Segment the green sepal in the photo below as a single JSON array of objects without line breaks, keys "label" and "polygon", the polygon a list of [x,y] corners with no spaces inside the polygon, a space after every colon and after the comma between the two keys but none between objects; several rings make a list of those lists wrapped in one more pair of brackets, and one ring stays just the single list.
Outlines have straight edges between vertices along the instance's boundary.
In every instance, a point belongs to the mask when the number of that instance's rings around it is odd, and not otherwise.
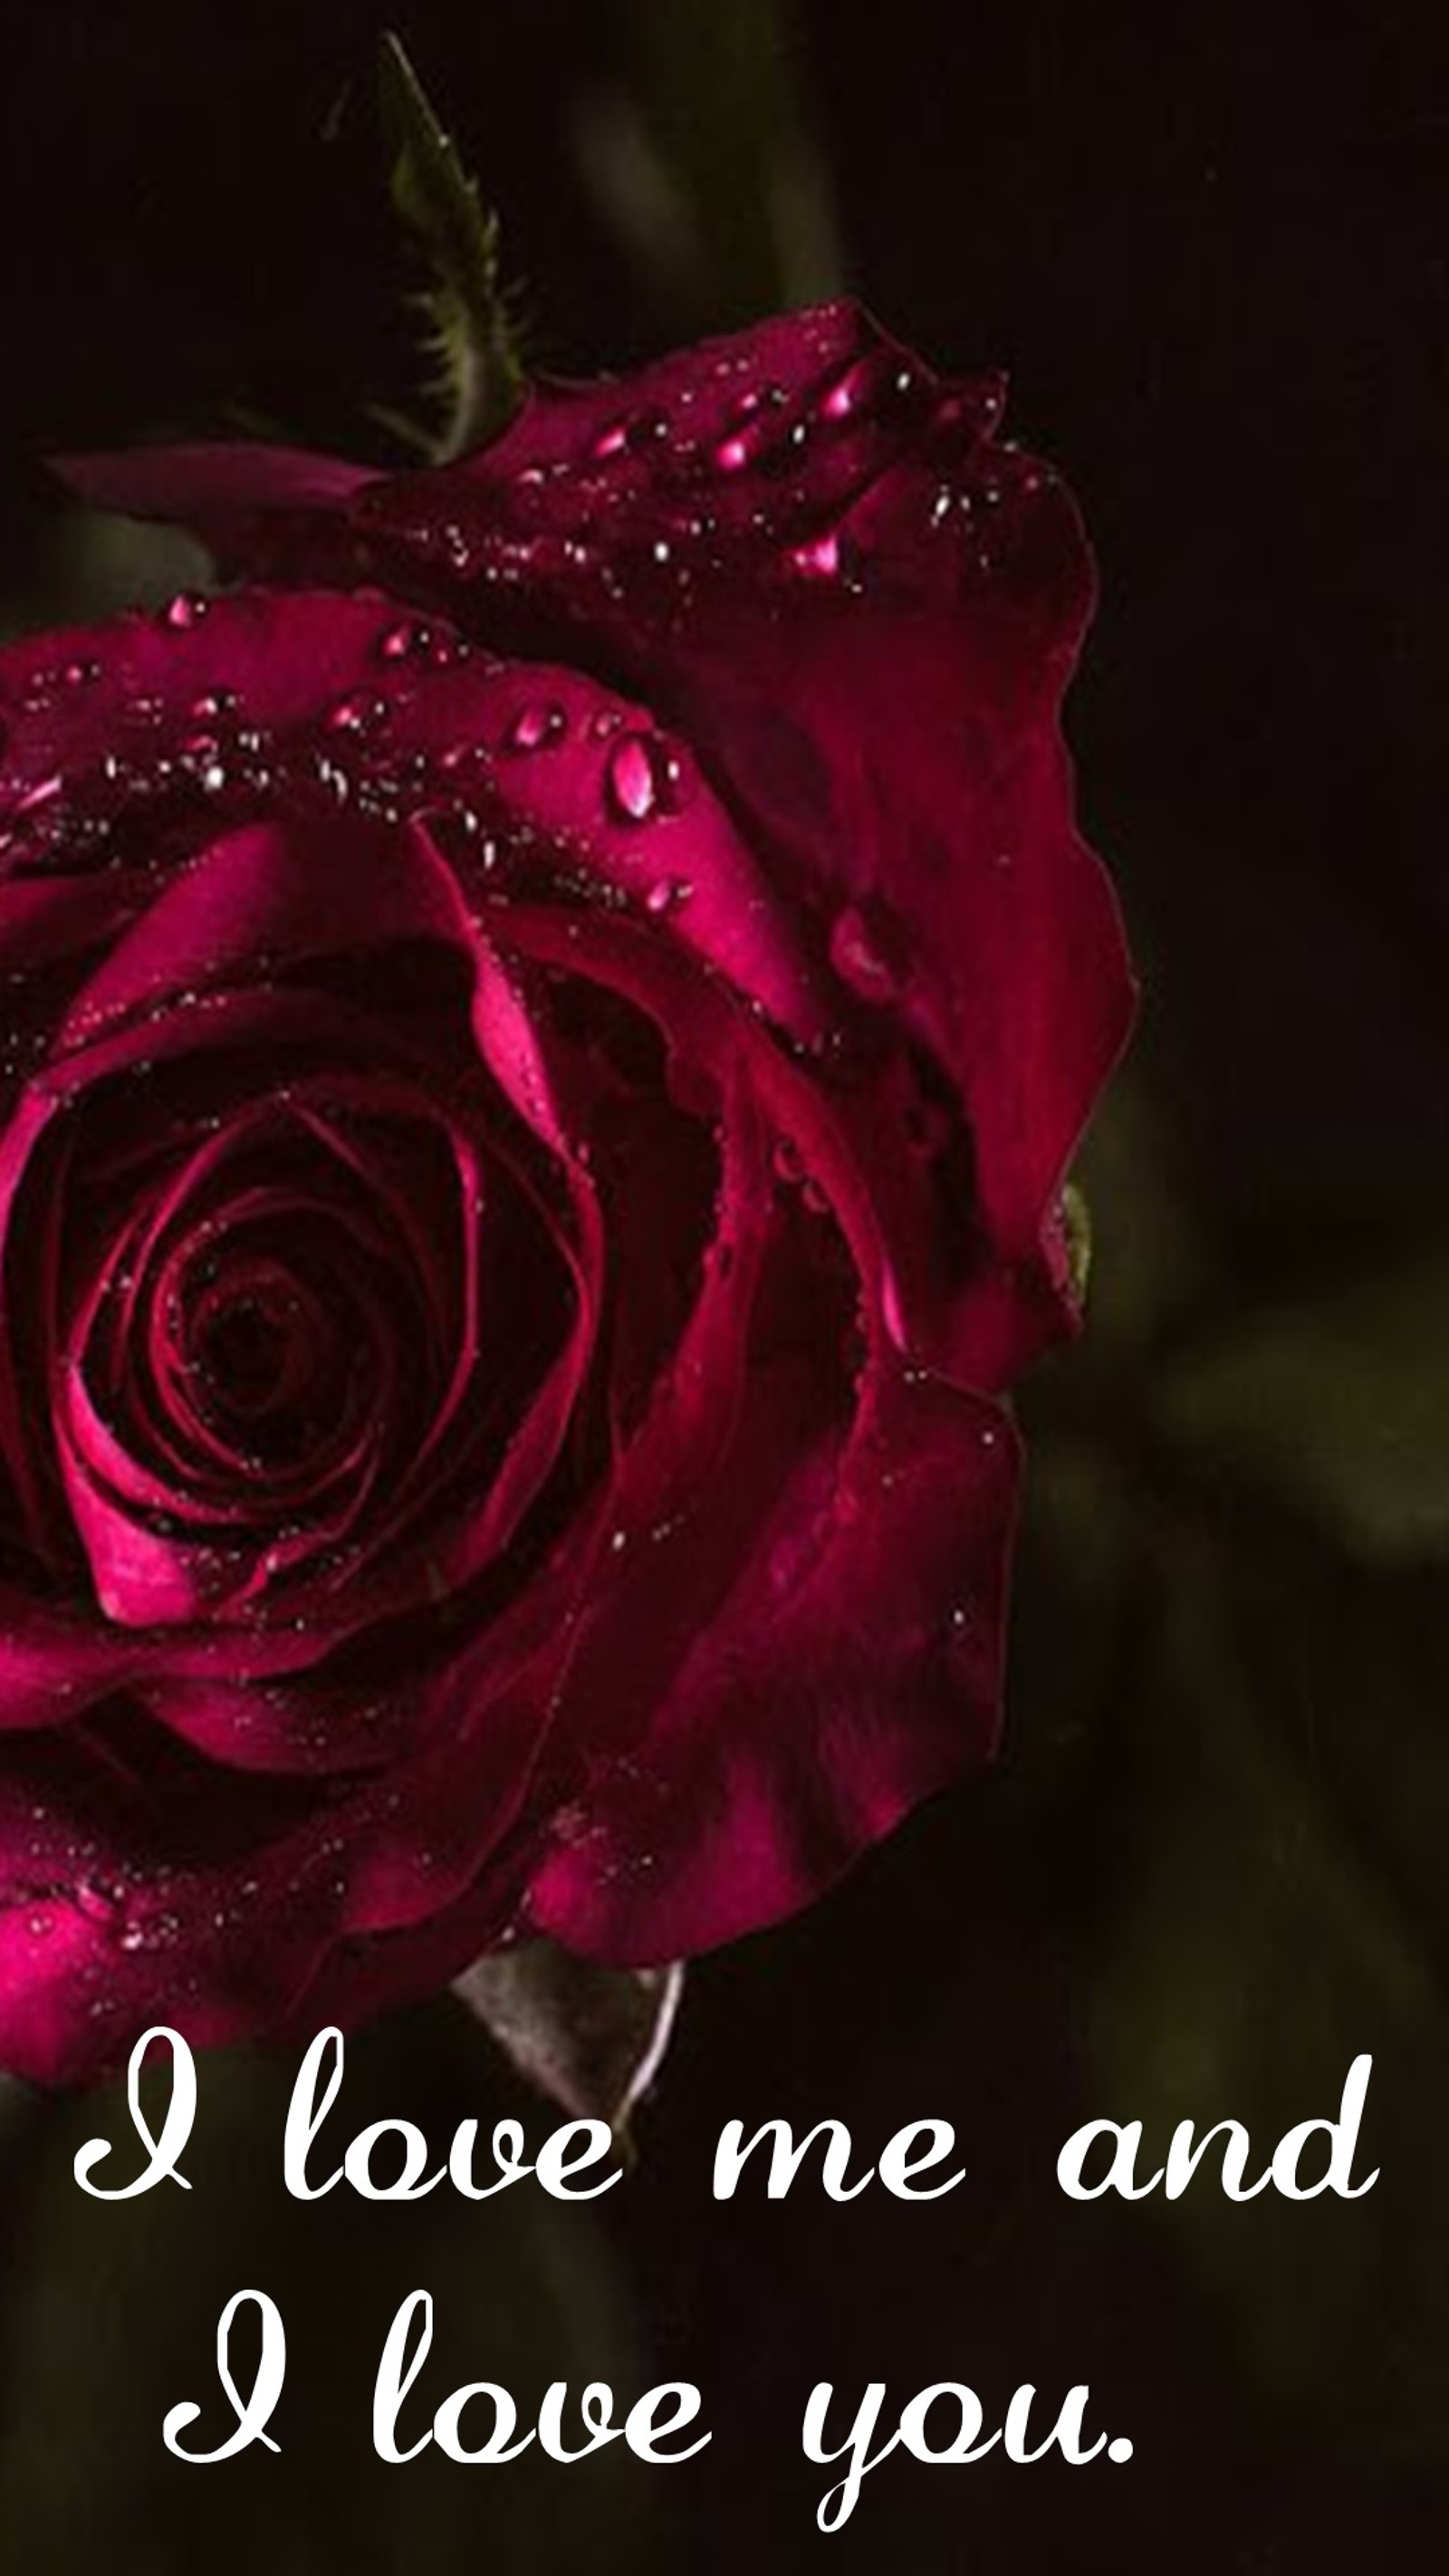
[{"label": "green sepal", "polygon": [[523,399],[525,379],[514,318],[499,276],[499,219],[483,209],[476,182],[469,178],[455,145],[447,135],[398,37],[389,31],[380,38],[379,105],[394,207],[423,254],[432,279],[421,297],[435,369],[426,390],[438,423],[427,439],[432,462],[445,462],[494,438],[507,426]]},{"label": "green sepal", "polygon": [[525,2079],[575,2116],[602,2118],[624,2139],[631,2112],[654,2080],[668,2044],[683,1980],[682,1968],[616,1969],[578,1958],[550,1940],[534,1939],[485,1955],[455,1983],[455,1989]]}]

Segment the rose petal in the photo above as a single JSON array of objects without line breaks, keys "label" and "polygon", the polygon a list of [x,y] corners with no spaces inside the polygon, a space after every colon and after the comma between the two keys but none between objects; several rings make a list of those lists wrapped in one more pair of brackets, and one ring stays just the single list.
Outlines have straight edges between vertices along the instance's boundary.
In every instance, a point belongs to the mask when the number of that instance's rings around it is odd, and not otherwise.
[{"label": "rose petal", "polygon": [[[852,304],[822,307],[671,358],[618,386],[540,387],[501,440],[446,469],[372,481],[344,500],[293,513],[256,458],[232,508],[221,478],[202,491],[184,459],[167,502],[233,562],[281,579],[375,576],[504,645],[583,656],[627,675],[690,742],[818,918],[820,935],[929,1042],[958,1084],[970,1122],[991,1263],[970,1296],[957,1333],[963,1366],[997,1383],[1076,1317],[1044,1238],[1057,1188],[1095,1092],[1124,1043],[1133,1005],[1121,929],[1108,881],[1072,829],[1070,783],[1054,716],[1092,600],[1091,569],[1071,501],[1046,468],[996,443],[1000,381],[944,385]],[[891,924],[899,954],[879,954],[872,914]]]},{"label": "rose petal", "polygon": [[[777,1484],[722,1595],[702,1597],[691,1558],[718,1552],[719,1517],[660,1548],[616,1596],[572,1668],[573,1704],[555,1726],[584,1736],[591,1756],[582,1788],[562,1802],[530,1884],[529,1918],[576,1950],[627,1965],[694,1953],[785,1915],[811,1899],[916,1802],[991,1750],[998,1724],[1003,1601],[1017,1467],[1015,1437],[997,1408],[936,1382],[917,1384],[884,1381],[848,1445],[819,1448]],[[749,1453],[768,1459],[782,1390],[757,1376],[724,1489],[730,1518],[761,1500]],[[642,1645],[620,1660],[620,1630],[642,1637]],[[674,1625],[681,1594],[695,1615]]]}]

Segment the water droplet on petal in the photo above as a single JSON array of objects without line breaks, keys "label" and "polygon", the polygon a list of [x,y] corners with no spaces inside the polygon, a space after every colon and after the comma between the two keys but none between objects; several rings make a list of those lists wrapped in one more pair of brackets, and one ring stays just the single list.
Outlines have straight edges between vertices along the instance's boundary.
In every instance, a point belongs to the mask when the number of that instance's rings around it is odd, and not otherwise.
[{"label": "water droplet on petal", "polygon": [[408,618],[399,621],[385,631],[379,641],[377,649],[381,658],[389,663],[430,655],[434,642],[433,630],[421,620]]},{"label": "water droplet on petal", "polygon": [[518,751],[530,751],[556,743],[565,731],[566,721],[563,709],[557,705],[535,703],[523,707],[514,716],[507,727],[505,739],[509,748]]},{"label": "water droplet on petal", "polygon": [[915,380],[909,366],[892,366],[885,352],[869,352],[850,362],[828,387],[818,406],[821,418],[838,423],[880,408],[884,396],[903,397],[911,390]]},{"label": "water droplet on petal", "polygon": [[23,814],[36,811],[49,804],[61,793],[63,782],[59,774],[52,774],[35,785],[17,800],[16,811]]},{"label": "water droplet on petal", "polygon": [[829,579],[835,577],[840,569],[840,553],[839,540],[835,532],[828,532],[791,550],[790,560],[795,569],[808,577]]},{"label": "water droplet on petal", "polygon": [[825,419],[836,421],[848,418],[860,407],[871,382],[871,372],[867,363],[856,359],[832,383],[821,399],[820,412]]},{"label": "water droplet on petal", "polygon": [[659,812],[669,810],[677,799],[678,763],[658,737],[635,731],[623,734],[609,756],[606,772],[607,798],[618,820],[625,822],[643,822]]},{"label": "water droplet on petal", "polygon": [[76,1908],[91,1922],[109,1926],[117,1913],[119,1901],[113,1893],[89,1881],[83,1880],[76,1885],[73,1898]]},{"label": "water droplet on petal", "polygon": [[989,1625],[970,1601],[955,1604],[948,1614],[942,1644],[947,1670],[965,1685],[978,1680],[984,1651],[989,1655],[991,1637]]},{"label": "water droplet on petal", "polygon": [[175,595],[161,612],[162,622],[172,630],[183,631],[191,629],[207,614],[210,603],[204,595],[193,592],[180,592]]},{"label": "water droplet on petal", "polygon": [[628,421],[618,420],[605,427],[594,440],[591,453],[594,458],[601,461],[606,460],[620,453],[628,445],[630,432]]},{"label": "water droplet on petal", "polygon": [[749,464],[751,452],[750,444],[743,436],[731,435],[719,443],[713,451],[713,462],[720,471],[730,473],[741,471]]},{"label": "water droplet on petal", "polygon": [[660,915],[672,909],[681,907],[690,900],[693,888],[686,880],[658,880],[650,887],[645,899],[646,908],[651,914]]},{"label": "water droplet on petal", "polygon": [[361,734],[374,730],[386,717],[388,709],[384,699],[363,690],[344,697],[332,710],[326,720],[330,729]]}]

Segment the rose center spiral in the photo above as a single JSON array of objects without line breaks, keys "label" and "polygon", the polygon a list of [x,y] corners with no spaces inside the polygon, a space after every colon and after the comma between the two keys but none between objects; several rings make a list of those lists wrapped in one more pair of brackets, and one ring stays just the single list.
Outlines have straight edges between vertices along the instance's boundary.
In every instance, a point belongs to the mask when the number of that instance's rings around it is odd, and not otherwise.
[{"label": "rose center spiral", "polygon": [[260,1423],[283,1412],[307,1393],[319,1372],[322,1336],[316,1305],[296,1280],[280,1270],[274,1274],[216,1286],[201,1298],[187,1340],[197,1379],[198,1399],[205,1410],[243,1422]]}]

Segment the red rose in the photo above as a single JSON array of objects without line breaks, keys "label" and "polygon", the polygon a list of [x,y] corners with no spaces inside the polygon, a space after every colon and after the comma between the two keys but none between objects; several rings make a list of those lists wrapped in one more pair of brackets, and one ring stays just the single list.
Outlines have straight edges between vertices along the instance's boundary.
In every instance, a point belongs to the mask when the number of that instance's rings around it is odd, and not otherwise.
[{"label": "red rose", "polygon": [[610,1960],[652,1963],[712,1945],[803,1905],[909,1806],[989,1748],[995,1730],[1017,1445],[997,1391],[1072,1315],[1053,1212],[1065,1162],[1129,1019],[1129,983],[1110,889],[1074,833],[1056,709],[1091,600],[1077,517],[1056,479],[995,439],[997,386],[944,387],[844,306],[693,351],[623,384],[539,391],[497,445],[445,471],[387,478],[275,450],[191,450],[72,469],[98,498],[195,519],[227,567],[274,585],[12,645],[0,653],[0,969],[8,1004],[0,1099],[0,2060],[43,2079],[86,2075],[160,2019],[202,2042],[358,2014],[434,1986],[522,1926]]}]

